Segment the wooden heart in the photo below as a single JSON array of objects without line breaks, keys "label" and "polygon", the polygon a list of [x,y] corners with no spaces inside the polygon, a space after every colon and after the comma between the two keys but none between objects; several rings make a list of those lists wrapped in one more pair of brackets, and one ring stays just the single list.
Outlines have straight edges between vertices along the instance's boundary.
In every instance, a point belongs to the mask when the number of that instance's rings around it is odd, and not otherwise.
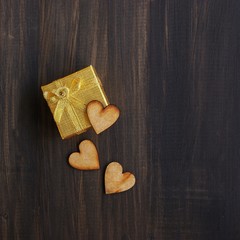
[{"label": "wooden heart", "polygon": [[122,192],[127,190],[131,188],[135,185],[135,176],[129,172],[127,172],[123,173],[123,169],[121,165],[117,162],[112,162],[107,166],[105,174],[105,190],[106,194],[110,194]]},{"label": "wooden heart", "polygon": [[87,111],[88,117],[96,133],[98,134],[102,132],[111,126],[116,122],[119,117],[120,113],[120,111],[116,106],[112,105],[108,105],[108,106],[104,108],[101,102],[97,101],[94,100],[87,105]]},{"label": "wooden heart", "polygon": [[98,154],[97,150],[94,144],[89,140],[85,140],[80,143],[79,148],[80,152],[76,152],[72,153],[69,157],[69,164],[73,167],[80,170],[95,170],[100,168]]}]

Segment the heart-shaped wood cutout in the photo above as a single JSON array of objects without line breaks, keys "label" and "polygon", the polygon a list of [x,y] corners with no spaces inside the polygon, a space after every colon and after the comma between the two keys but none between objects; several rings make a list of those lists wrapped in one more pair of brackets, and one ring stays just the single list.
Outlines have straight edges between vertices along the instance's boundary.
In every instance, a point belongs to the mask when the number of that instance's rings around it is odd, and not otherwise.
[{"label": "heart-shaped wood cutout", "polygon": [[131,188],[135,185],[136,179],[135,181],[135,176],[129,172],[127,172],[123,173],[123,169],[121,165],[117,162],[112,162],[107,166],[105,174],[105,190],[106,194],[110,194],[122,192],[127,190]]},{"label": "heart-shaped wood cutout", "polygon": [[89,140],[85,140],[80,143],[79,148],[80,152],[76,152],[72,153],[69,157],[69,164],[73,167],[80,170],[96,170],[100,168],[98,154],[97,150],[94,144]]},{"label": "heart-shaped wood cutout", "polygon": [[94,100],[87,105],[87,111],[88,117],[96,133],[98,134],[104,131],[114,124],[117,121],[118,117],[119,119],[120,111],[116,106],[112,105],[108,105],[108,106],[104,108],[101,102]]}]

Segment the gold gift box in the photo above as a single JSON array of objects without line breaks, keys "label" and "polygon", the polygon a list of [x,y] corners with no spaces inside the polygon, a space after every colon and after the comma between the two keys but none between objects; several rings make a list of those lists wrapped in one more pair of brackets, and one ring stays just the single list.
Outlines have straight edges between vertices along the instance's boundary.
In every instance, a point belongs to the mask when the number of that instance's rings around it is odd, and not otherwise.
[{"label": "gold gift box", "polygon": [[87,114],[86,110],[87,104],[93,100],[97,100],[101,102],[105,108],[109,103],[103,88],[100,80],[93,66],[88,67],[83,69],[63,78],[56,80],[49,84],[41,87],[43,94],[53,115],[54,119],[56,123],[62,139],[70,137],[77,134],[81,134],[91,127]]}]

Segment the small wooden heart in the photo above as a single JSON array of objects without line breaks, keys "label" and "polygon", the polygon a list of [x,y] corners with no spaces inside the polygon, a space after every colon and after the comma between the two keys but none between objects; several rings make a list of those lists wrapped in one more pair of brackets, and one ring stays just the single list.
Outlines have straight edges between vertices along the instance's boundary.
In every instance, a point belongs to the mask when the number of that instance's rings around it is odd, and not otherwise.
[{"label": "small wooden heart", "polygon": [[105,190],[106,194],[110,194],[122,192],[127,190],[131,188],[135,185],[136,179],[135,181],[135,176],[129,172],[127,172],[123,173],[123,169],[121,165],[117,162],[112,162],[107,166],[105,174]]},{"label": "small wooden heart", "polygon": [[114,124],[117,121],[118,117],[119,119],[120,111],[116,106],[112,105],[108,105],[108,106],[104,108],[101,102],[94,100],[87,105],[87,111],[88,117],[96,133],[98,134],[104,131]]},{"label": "small wooden heart", "polygon": [[80,152],[76,152],[72,153],[69,157],[69,164],[73,167],[80,170],[96,170],[100,168],[98,154],[97,150],[94,144],[89,140],[85,140],[80,143],[79,148]]}]

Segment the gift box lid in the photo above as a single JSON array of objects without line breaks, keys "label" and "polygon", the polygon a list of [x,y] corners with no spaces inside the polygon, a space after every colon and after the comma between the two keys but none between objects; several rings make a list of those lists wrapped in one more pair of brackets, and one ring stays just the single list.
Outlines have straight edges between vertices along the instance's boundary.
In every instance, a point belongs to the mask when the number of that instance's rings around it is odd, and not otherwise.
[{"label": "gift box lid", "polygon": [[56,123],[62,139],[64,139],[72,136],[84,132],[91,127],[91,125],[87,116],[86,109],[88,103],[94,100],[100,101],[105,108],[109,103],[108,99],[106,95],[101,82],[93,65],[88,67],[67,76],[56,80],[51,83],[41,87],[44,96],[53,115],[54,119]]}]

